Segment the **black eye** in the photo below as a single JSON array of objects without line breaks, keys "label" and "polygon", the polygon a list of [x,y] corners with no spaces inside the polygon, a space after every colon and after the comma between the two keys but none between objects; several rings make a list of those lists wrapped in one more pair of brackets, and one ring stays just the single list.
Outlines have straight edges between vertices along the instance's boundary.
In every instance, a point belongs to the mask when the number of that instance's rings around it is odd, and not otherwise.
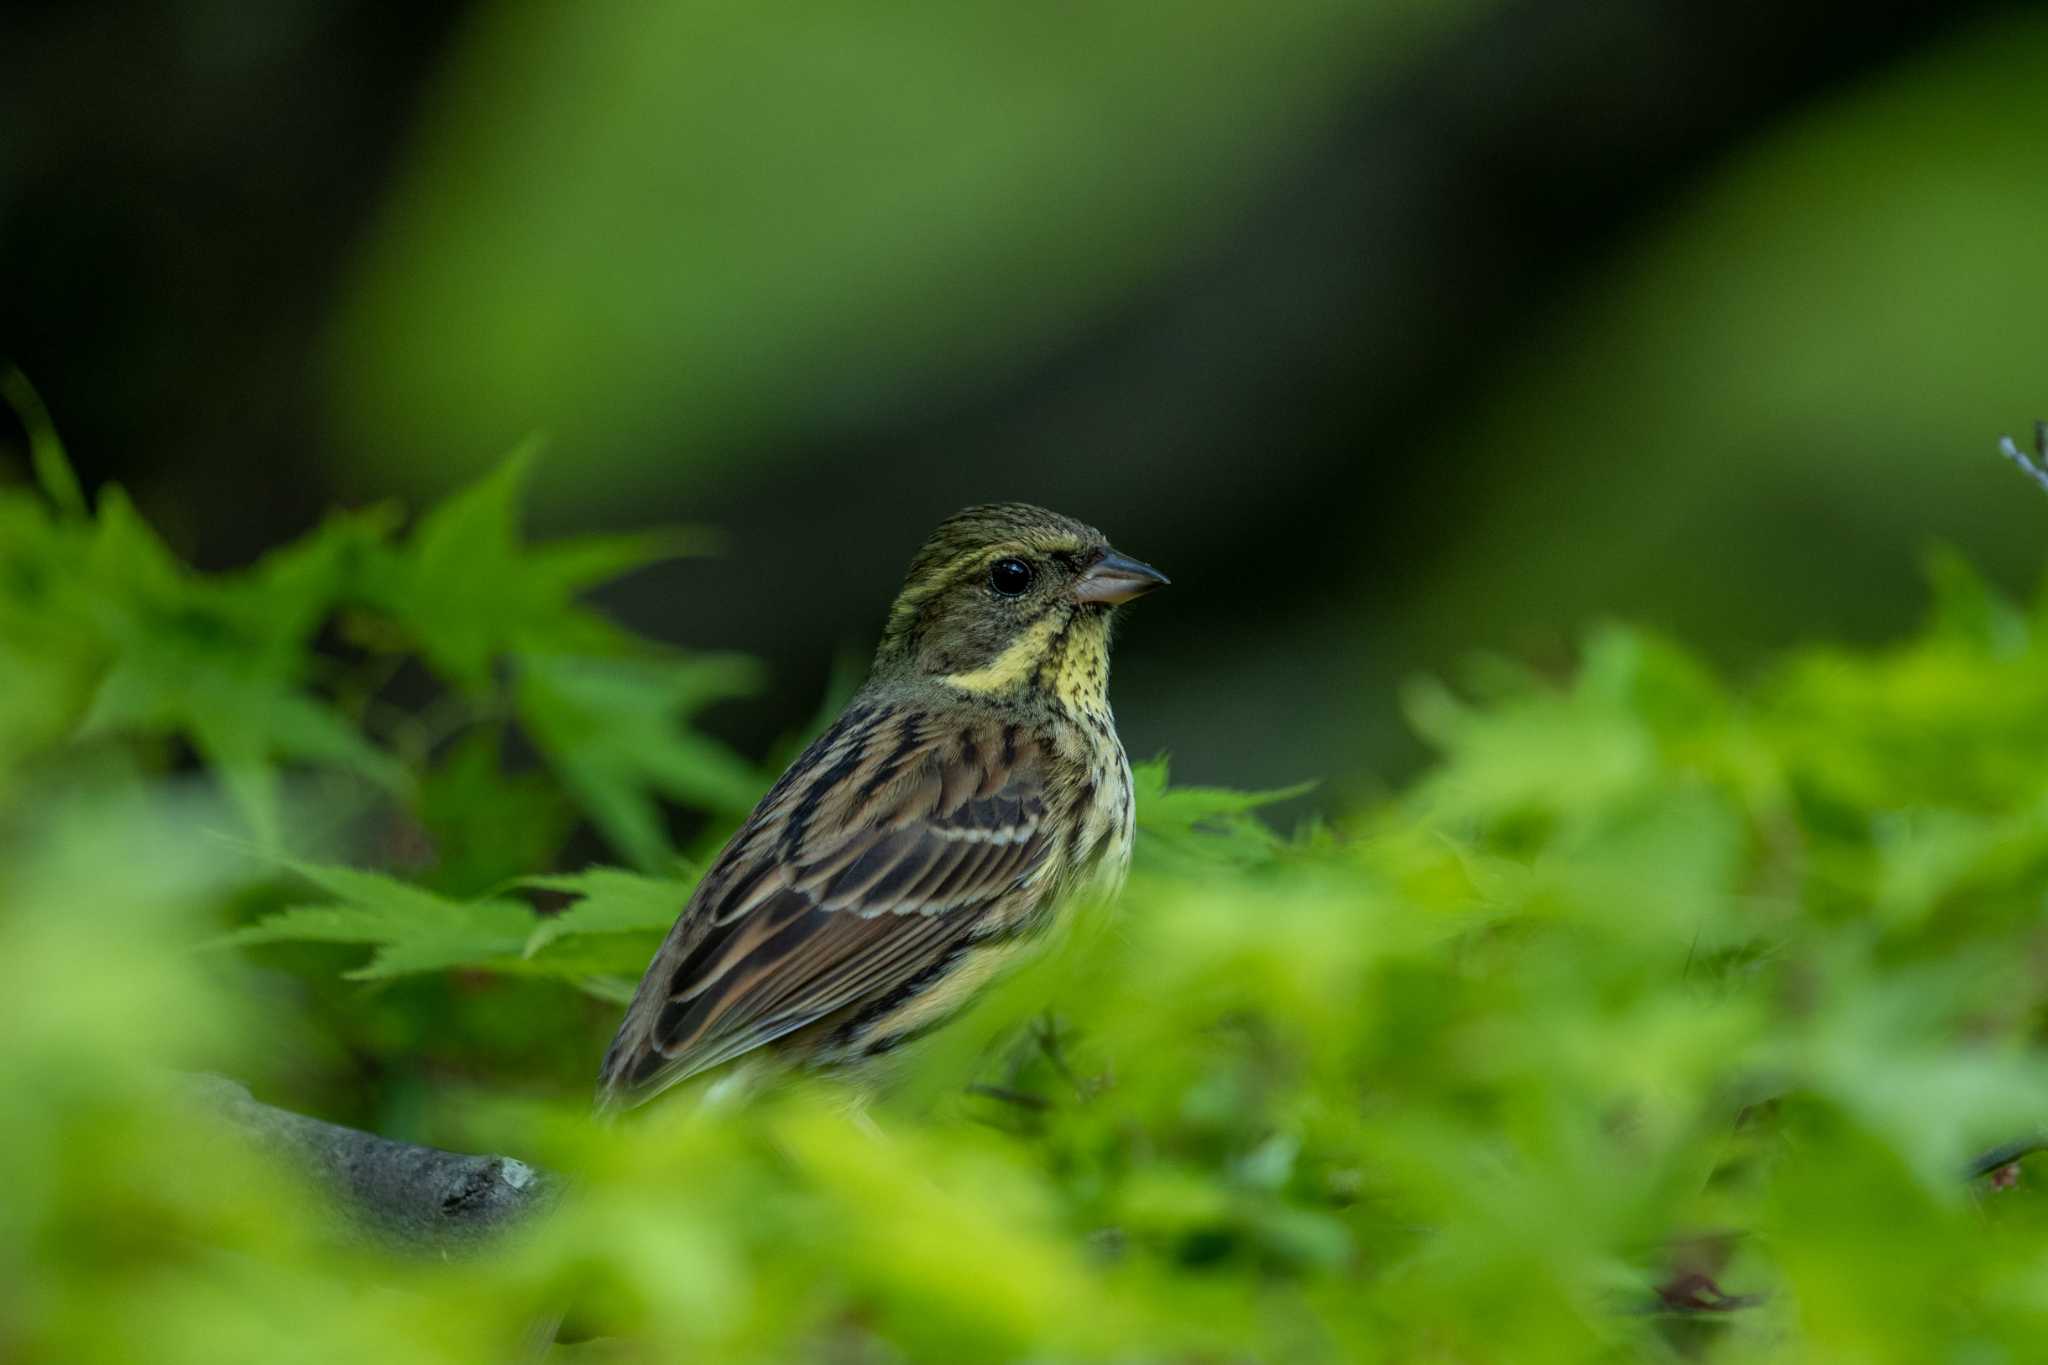
[{"label": "black eye", "polygon": [[1014,597],[1023,594],[1031,586],[1036,573],[1029,563],[1017,558],[1005,558],[996,561],[990,568],[989,579],[991,588],[1000,595]]}]

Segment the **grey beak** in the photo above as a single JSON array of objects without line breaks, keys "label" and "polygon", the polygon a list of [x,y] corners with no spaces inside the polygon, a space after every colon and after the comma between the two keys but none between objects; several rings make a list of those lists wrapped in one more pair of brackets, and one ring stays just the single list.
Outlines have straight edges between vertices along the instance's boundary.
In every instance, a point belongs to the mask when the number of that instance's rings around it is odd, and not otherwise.
[{"label": "grey beak", "polygon": [[1132,600],[1169,583],[1166,575],[1141,562],[1111,550],[1087,569],[1075,583],[1073,593],[1075,600],[1083,604],[1115,605]]}]

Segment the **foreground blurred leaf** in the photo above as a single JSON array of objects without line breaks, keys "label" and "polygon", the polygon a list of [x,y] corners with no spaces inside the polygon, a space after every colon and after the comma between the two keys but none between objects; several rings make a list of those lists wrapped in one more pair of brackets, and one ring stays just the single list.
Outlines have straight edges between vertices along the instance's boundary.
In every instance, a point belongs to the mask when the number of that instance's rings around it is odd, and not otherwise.
[{"label": "foreground blurred leaf", "polygon": [[82,489],[45,406],[25,375],[12,365],[0,365],[0,399],[13,409],[28,434],[31,460],[39,486],[59,512],[68,518],[81,519],[87,515],[87,505]]}]

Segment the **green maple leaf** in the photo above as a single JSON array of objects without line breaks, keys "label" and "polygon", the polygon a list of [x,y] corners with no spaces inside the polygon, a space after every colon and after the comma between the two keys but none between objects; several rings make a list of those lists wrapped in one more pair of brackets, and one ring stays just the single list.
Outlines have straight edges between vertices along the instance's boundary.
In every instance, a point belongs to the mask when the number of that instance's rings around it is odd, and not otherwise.
[{"label": "green maple leaf", "polygon": [[432,889],[449,894],[473,894],[515,878],[542,862],[563,843],[577,819],[573,806],[548,774],[537,769],[509,773],[502,763],[505,726],[477,726],[446,748],[419,781],[415,812],[434,851],[433,867],[422,878]]},{"label": "green maple leaf", "polygon": [[526,545],[521,529],[519,503],[538,448],[531,443],[517,451],[497,469],[426,513],[404,545],[384,551],[363,576],[368,602],[397,622],[433,667],[473,695],[491,692],[493,662],[514,650],[601,654],[621,653],[633,643],[622,631],[576,601],[580,592],[661,559],[705,552],[715,541],[708,532],[687,528],[568,539],[541,545]]},{"label": "green maple leaf", "polygon": [[186,570],[139,517],[118,489],[103,494],[87,568],[105,590],[91,594],[91,623],[111,658],[79,726],[79,734],[124,733],[183,735],[213,768],[260,841],[274,843],[278,834],[275,763],[286,758],[348,771],[393,790],[407,787],[403,765],[368,741],[349,720],[305,688],[310,639],[344,587],[347,560],[377,534],[377,516],[336,519],[300,545],[264,560],[245,574],[205,579]]},{"label": "green maple leaf", "polygon": [[747,693],[759,675],[753,661],[727,654],[637,659],[603,659],[549,655],[521,655],[517,662],[515,703],[521,720],[552,768],[599,829],[633,864],[654,871],[668,865],[674,855],[657,798],[664,796],[714,812],[739,813],[749,810],[765,785],[758,770],[723,745],[688,728],[685,722],[710,702]]},{"label": "green maple leaf", "polygon": [[1164,756],[1132,767],[1136,824],[1158,850],[1176,857],[1196,856],[1212,860],[1250,861],[1269,856],[1283,841],[1255,813],[1258,809],[1301,796],[1316,787],[1313,781],[1278,789],[1251,791],[1199,786],[1169,786],[1169,762]]},{"label": "green maple leaf", "polygon": [[530,908],[517,901],[492,897],[465,901],[443,897],[383,874],[332,865],[289,862],[284,864],[335,898],[335,903],[289,907],[217,940],[219,947],[285,942],[317,942],[367,945],[377,949],[369,963],[346,974],[351,979],[377,979],[461,967],[486,967],[517,958],[536,920]]},{"label": "green maple leaf", "polygon": [[695,877],[648,877],[617,868],[593,867],[577,874],[531,877],[520,883],[525,886],[575,895],[578,899],[559,913],[544,918],[529,936],[522,954],[531,959],[551,945],[571,936],[666,933],[683,909],[695,885]]}]

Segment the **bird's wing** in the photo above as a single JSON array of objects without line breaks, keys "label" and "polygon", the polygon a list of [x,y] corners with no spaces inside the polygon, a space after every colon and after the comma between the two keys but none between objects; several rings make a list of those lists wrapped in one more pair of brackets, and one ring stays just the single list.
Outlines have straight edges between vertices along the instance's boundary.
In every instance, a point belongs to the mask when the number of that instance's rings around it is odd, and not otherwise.
[{"label": "bird's wing", "polygon": [[1035,908],[1054,835],[1047,825],[1043,785],[1045,755],[1035,740],[1014,725],[943,722],[913,707],[875,706],[854,708],[792,765],[710,869],[648,970],[606,1059],[601,1086],[605,1102],[637,1102],[693,1074],[827,1017],[887,1012],[940,973],[971,940],[999,930]]}]

